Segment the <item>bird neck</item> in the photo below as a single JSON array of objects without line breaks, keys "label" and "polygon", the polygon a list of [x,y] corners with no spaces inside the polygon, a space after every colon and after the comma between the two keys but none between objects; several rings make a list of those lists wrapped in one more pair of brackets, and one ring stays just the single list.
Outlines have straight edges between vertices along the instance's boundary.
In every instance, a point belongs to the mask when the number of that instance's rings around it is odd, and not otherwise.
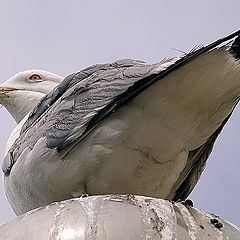
[{"label": "bird neck", "polygon": [[8,97],[1,98],[1,103],[7,110],[11,115],[13,117],[17,124],[32,110],[37,103],[45,94],[37,92],[19,91],[15,91],[8,93]]}]

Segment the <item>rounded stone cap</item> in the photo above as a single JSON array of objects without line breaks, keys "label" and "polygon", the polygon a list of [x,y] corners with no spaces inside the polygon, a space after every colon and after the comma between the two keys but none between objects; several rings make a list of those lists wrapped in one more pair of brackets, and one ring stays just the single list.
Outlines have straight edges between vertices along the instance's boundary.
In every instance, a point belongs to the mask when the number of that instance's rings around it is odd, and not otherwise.
[{"label": "rounded stone cap", "polygon": [[219,217],[194,208],[187,204],[169,202],[165,200],[141,196],[125,195],[107,195],[105,196],[96,196],[74,199],[53,203],[49,206],[36,209],[18,217],[0,227],[0,239],[3,240],[57,240],[126,240],[159,239],[168,240],[172,239],[185,240],[211,240],[219,239],[240,240],[240,229]]}]

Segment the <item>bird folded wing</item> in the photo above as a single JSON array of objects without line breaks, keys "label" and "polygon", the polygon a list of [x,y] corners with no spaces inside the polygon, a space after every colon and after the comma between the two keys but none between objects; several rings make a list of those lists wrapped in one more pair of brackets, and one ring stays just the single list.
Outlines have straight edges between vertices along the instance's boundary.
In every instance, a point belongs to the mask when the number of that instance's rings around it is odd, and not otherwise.
[{"label": "bird folded wing", "polygon": [[[120,107],[169,74],[202,55],[223,43],[227,41],[232,40],[240,34],[240,29],[234,33],[216,41],[211,44],[189,53],[178,59],[171,59],[168,61],[164,61],[158,64],[148,65],[140,61],[130,60],[121,60],[110,64],[96,65],[79,72],[68,77],[51,92],[45,96],[30,115],[24,126],[21,134],[9,151],[11,158],[11,166],[15,162],[21,153],[26,147],[33,148],[36,142],[42,137],[47,137],[47,148],[55,148],[59,151],[72,144],[75,145],[107,117]],[[9,164],[9,161],[5,160],[3,164]],[[3,169],[9,169],[9,166],[3,166]]]}]

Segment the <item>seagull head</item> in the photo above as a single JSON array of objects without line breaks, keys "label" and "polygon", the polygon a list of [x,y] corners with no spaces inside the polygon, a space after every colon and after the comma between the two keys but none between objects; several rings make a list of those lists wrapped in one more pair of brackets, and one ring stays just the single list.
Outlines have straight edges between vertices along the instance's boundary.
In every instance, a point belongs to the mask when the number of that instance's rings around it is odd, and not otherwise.
[{"label": "seagull head", "polygon": [[60,83],[63,79],[63,77],[57,75],[43,70],[28,70],[26,71],[20,72],[16,74],[6,81],[0,85],[0,103],[5,107],[15,120],[18,123],[30,112],[40,99],[44,96]]}]

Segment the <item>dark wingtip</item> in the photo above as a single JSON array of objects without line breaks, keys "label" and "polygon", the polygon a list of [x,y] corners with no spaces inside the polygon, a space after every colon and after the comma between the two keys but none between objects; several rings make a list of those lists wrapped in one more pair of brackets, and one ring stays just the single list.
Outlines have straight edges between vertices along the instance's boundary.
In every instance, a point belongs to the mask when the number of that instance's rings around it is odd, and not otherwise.
[{"label": "dark wingtip", "polygon": [[240,60],[240,34],[234,41],[230,49],[230,53],[238,60]]}]

